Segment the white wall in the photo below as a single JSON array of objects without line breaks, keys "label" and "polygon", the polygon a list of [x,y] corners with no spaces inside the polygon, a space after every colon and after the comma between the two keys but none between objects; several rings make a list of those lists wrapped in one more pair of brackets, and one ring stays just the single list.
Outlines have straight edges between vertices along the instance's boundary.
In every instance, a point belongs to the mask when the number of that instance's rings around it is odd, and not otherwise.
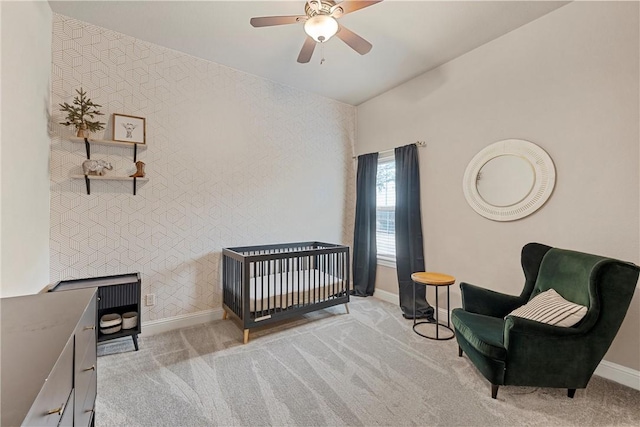
[{"label": "white wall", "polygon": [[1,209],[0,296],[6,297],[36,293],[49,284],[49,208],[50,196],[49,167],[50,139],[48,135],[50,104],[51,25],[52,13],[47,1],[23,2],[1,2],[1,150]]},{"label": "white wall", "polygon": [[[70,175],[82,173],[80,166],[85,158],[84,145],[68,141],[74,130],[55,124],[52,144],[51,281],[141,271],[144,294],[157,294],[157,306],[143,308],[144,322],[221,307],[221,247],[315,240],[348,243],[352,237],[353,214],[353,141],[355,137],[355,108],[76,20],[54,14],[53,32],[52,105],[71,100],[75,89],[83,87],[95,103],[101,104],[108,127],[96,137],[111,139],[111,113],[122,113],[146,118],[147,149],[140,152],[149,180],[138,187],[138,194],[133,196],[130,182],[92,182],[91,195],[86,194],[84,181],[70,179]],[[133,173],[132,148],[93,146],[90,158],[111,161],[115,169],[109,175],[123,175]],[[61,113],[54,109],[53,123],[62,121]]]},{"label": "white wall", "polygon": [[[638,2],[574,2],[359,106],[356,149],[358,154],[386,149],[425,139],[429,147],[419,149],[422,191],[422,210],[427,270],[452,273],[457,279],[513,294],[519,293],[524,282],[520,266],[520,250],[526,242],[536,241],[559,247],[594,253],[640,263],[639,196],[639,39]],[[493,142],[508,138],[521,138],[538,144],[550,154],[557,168],[557,183],[553,195],[539,211],[524,219],[512,222],[494,222],[477,215],[466,202],[462,190],[462,178],[467,164],[478,151]],[[640,370],[640,292],[636,291],[629,313],[606,359],[632,369]],[[394,274],[380,274],[377,285],[380,289],[397,292]],[[451,288],[454,305],[460,305],[459,290],[457,286]]]}]

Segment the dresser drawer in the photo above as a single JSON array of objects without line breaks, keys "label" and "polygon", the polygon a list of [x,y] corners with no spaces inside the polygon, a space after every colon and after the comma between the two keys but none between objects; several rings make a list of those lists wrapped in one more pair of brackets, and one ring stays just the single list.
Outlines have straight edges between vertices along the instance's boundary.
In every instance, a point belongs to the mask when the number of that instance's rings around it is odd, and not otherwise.
[{"label": "dresser drawer", "polygon": [[57,426],[64,414],[66,420],[68,417],[67,410],[73,412],[73,399],[69,399],[73,388],[73,365],[74,347],[72,338],[65,347],[50,373],[26,417],[22,425],[29,426]]},{"label": "dresser drawer", "polygon": [[74,426],[73,422],[74,418],[74,397],[75,395],[73,390],[68,399],[67,404],[57,427],[72,427]]},{"label": "dresser drawer", "polygon": [[97,383],[97,376],[94,371],[89,384],[87,395],[81,400],[77,394],[77,402],[75,408],[75,426],[82,427],[90,425],[91,421],[94,417]]},{"label": "dresser drawer", "polygon": [[98,325],[96,325],[97,316],[96,313],[96,301],[95,295],[79,322],[75,332],[75,358],[76,362],[84,359],[88,349],[93,349],[93,353],[95,356],[97,331]]},{"label": "dresser drawer", "polygon": [[75,365],[75,384],[76,402],[82,402],[90,389],[92,381],[95,389],[96,365],[96,347],[94,346],[88,349],[83,360]]}]

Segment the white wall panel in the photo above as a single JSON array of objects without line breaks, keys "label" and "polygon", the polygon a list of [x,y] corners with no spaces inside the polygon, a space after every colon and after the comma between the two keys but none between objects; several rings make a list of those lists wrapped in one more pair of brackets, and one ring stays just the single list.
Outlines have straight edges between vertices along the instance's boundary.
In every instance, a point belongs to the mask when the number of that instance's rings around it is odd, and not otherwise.
[{"label": "white wall panel", "polygon": [[[639,162],[639,61],[639,2],[573,2],[410,81],[359,106],[356,152],[361,153],[381,150],[419,140],[427,140],[427,147],[419,149],[426,269],[451,274],[457,279],[511,294],[519,294],[524,283],[520,260],[521,247],[529,242],[540,242],[553,246],[598,254],[638,263],[640,246]],[[478,215],[465,200],[462,187],[465,168],[476,154],[491,143],[510,138],[525,139],[537,144],[547,151],[555,163],[557,178],[554,192],[544,206],[530,216],[513,222],[495,222]],[[605,360],[640,371],[640,292],[636,291],[631,308]],[[397,293],[396,271],[385,271],[378,276],[376,288]],[[452,289],[452,305],[461,305],[458,285]]]},{"label": "white wall panel", "polygon": [[52,13],[48,2],[1,2],[1,57],[2,92],[1,137],[2,141],[1,180],[1,214],[0,297],[8,297],[35,293],[47,286],[49,277],[49,203],[50,197],[49,164],[50,65],[51,55],[51,23]]},{"label": "white wall panel", "polygon": [[[112,112],[146,117],[148,149],[139,151],[139,159],[145,162],[148,182],[139,184],[137,196],[133,196],[130,182],[91,182],[91,195],[86,194],[84,181],[70,179],[70,175],[82,173],[80,165],[85,158],[84,144],[69,142],[73,130],[56,124],[52,142],[51,281],[141,271],[144,294],[156,293],[158,305],[144,308],[143,321],[147,321],[221,307],[221,247],[310,240],[350,243],[353,224],[353,145],[355,130],[355,108],[76,20],[54,14],[52,80],[54,105],[71,100],[74,90],[82,86],[106,114],[107,128],[95,137],[110,139]],[[111,161],[115,169],[107,174],[120,175],[133,173],[132,149],[92,145],[91,158]],[[54,110],[53,122],[62,122],[62,115]]]}]

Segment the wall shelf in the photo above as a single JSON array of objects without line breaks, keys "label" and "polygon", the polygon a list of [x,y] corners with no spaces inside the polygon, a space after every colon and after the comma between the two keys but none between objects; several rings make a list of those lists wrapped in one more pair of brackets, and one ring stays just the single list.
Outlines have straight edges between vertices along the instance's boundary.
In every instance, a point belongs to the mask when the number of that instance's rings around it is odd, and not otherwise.
[{"label": "wall shelf", "polygon": [[[90,148],[91,144],[105,145],[109,146],[126,147],[133,147],[134,151],[133,158],[133,162],[137,163],[137,155],[138,147],[146,149],[146,144],[131,142],[125,142],[109,140],[75,137],[70,137],[69,140],[76,143],[84,143],[85,145],[87,160],[91,159],[90,154]],[[133,181],[133,195],[136,195],[137,191],[137,181],[148,181],[149,179],[145,177],[114,176],[84,175],[72,175],[71,179],[84,179],[86,184],[87,194],[90,194],[90,181],[93,180],[129,181]]]},{"label": "wall shelf", "polygon": [[123,181],[133,181],[133,194],[136,196],[137,182],[142,182],[149,181],[149,178],[145,177],[140,177],[118,176],[110,176],[106,175],[102,176],[94,175],[72,175],[71,178],[74,179],[84,179],[86,184],[87,194],[90,194],[90,180],[100,180]]},{"label": "wall shelf", "polygon": [[[129,142],[125,142],[109,140],[98,139],[90,138],[86,138],[87,139],[89,143],[103,145],[112,145],[126,147],[131,147],[135,145],[140,146],[140,149],[146,148],[146,144],[141,143]],[[80,137],[70,137],[71,141],[79,143],[85,143],[85,138]]]},{"label": "wall shelf", "polygon": [[137,143],[131,142],[125,142],[109,140],[75,137],[68,138],[73,142],[78,143],[84,143],[85,145],[87,155],[87,159],[90,159],[90,145],[94,144],[110,146],[127,147],[134,149],[134,164],[137,160],[137,153],[138,149],[146,149],[146,144]]},{"label": "wall shelf", "polygon": [[71,178],[76,179],[83,179],[86,177],[92,180],[109,180],[126,181],[130,181],[135,179],[141,182],[150,180],[146,177],[139,177],[135,178],[127,176],[110,176],[106,175],[102,176],[94,175],[72,175]]}]

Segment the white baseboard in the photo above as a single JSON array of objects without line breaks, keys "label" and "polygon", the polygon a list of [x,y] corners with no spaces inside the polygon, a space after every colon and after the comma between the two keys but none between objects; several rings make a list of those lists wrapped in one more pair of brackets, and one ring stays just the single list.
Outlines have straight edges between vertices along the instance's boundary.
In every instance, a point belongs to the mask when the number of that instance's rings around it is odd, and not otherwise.
[{"label": "white baseboard", "polygon": [[182,315],[156,320],[154,320],[142,323],[142,332],[141,336],[149,336],[177,329],[196,325],[222,319],[223,309],[219,308],[220,309],[213,309]]},{"label": "white baseboard", "polygon": [[630,368],[604,360],[598,365],[594,373],[594,374],[637,390],[640,390],[640,371],[634,370]]},{"label": "white baseboard", "polygon": [[[399,295],[387,291],[381,290],[375,290],[373,297],[393,304],[399,306]],[[440,307],[438,309],[440,319],[446,320],[448,314],[446,308]],[[446,299],[445,302],[446,304]]]},{"label": "white baseboard", "polygon": [[387,291],[381,290],[375,290],[374,293],[373,297],[393,304],[398,305],[399,305],[399,295]]},{"label": "white baseboard", "polygon": [[[640,371],[634,370],[630,368],[607,361],[603,360],[596,369],[594,374],[606,379],[619,383],[637,390],[640,390]],[[399,305],[399,295],[383,290],[375,290],[374,295],[375,298],[391,303],[395,305]],[[440,317],[446,319],[447,314],[446,309],[439,308]]]}]

